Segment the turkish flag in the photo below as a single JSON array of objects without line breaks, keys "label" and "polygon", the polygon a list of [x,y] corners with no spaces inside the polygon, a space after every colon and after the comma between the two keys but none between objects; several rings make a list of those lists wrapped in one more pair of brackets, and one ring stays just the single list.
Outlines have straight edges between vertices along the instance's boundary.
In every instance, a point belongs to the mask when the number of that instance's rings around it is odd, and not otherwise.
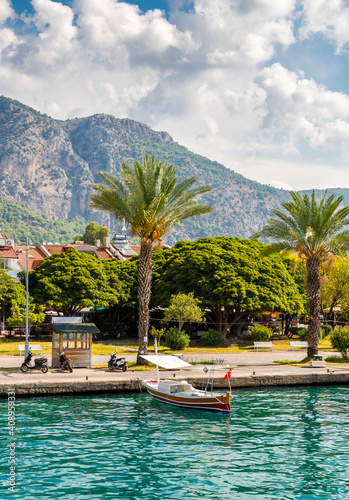
[{"label": "turkish flag", "polygon": [[226,379],[231,378],[232,374],[232,369],[229,369],[229,370],[225,376],[224,375],[224,380],[228,380]]}]

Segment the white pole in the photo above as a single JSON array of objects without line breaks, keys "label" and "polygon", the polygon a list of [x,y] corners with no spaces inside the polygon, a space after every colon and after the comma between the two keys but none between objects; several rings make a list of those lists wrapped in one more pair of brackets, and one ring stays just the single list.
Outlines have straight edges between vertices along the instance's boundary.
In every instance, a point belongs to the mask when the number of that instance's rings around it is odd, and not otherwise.
[{"label": "white pole", "polygon": [[29,298],[29,289],[28,268],[28,260],[29,262],[28,253],[28,238],[27,236],[26,255],[26,328],[25,349],[25,357],[29,356],[28,355],[29,349],[29,334],[28,330],[29,318],[28,320],[29,314],[28,310]]},{"label": "white pole", "polygon": [[[157,340],[155,337],[154,341],[155,349],[155,353],[156,357],[158,355],[157,348]],[[159,367],[157,363],[156,367],[157,373],[157,382],[159,385]]]}]

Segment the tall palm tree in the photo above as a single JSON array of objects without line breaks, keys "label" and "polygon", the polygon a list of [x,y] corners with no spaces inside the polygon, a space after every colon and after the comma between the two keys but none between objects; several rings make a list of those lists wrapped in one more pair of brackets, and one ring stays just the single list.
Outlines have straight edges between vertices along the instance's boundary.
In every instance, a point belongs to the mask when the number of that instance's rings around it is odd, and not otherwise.
[{"label": "tall palm tree", "polygon": [[105,183],[92,185],[95,193],[90,196],[91,202],[91,207],[107,212],[119,220],[124,219],[129,226],[131,235],[140,237],[140,253],[138,277],[139,316],[138,325],[139,348],[138,352],[137,363],[145,364],[140,355],[147,352],[149,321],[149,303],[151,291],[152,255],[154,244],[158,243],[171,229],[185,219],[213,211],[210,206],[197,204],[196,196],[209,191],[211,186],[192,187],[196,182],[196,177],[191,177],[178,182],[175,167],[161,161],[155,161],[153,156],[144,155],[141,164],[135,160],[133,167],[124,162],[121,167],[121,173],[122,181],[110,173],[101,171],[100,176]]},{"label": "tall palm tree", "polygon": [[342,195],[336,198],[334,194],[326,198],[327,192],[317,201],[314,190],[310,197],[306,194],[302,196],[296,192],[289,192],[293,201],[281,203],[284,210],[273,210],[275,217],[269,219],[264,227],[254,237],[264,237],[272,241],[265,253],[294,251],[306,261],[307,280],[306,287],[309,306],[309,318],[308,335],[309,341],[308,356],[312,357],[318,353],[318,347],[320,323],[320,277],[321,265],[332,255],[342,255],[349,250],[349,231],[345,229],[349,222],[349,207],[339,208],[343,199]]}]

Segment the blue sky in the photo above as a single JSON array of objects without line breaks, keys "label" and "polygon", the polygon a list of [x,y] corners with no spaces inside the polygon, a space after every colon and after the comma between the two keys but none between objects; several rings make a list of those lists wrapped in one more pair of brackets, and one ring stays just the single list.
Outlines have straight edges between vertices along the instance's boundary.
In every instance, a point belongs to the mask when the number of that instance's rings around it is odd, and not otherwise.
[{"label": "blue sky", "polygon": [[305,0],[164,0],[121,2],[114,0],[0,0],[0,93],[23,102],[56,118],[63,119],[99,113],[110,113],[118,117],[129,117],[147,124],[156,130],[166,130],[177,141],[193,151],[218,161],[249,178],[287,189],[299,189],[317,187],[349,187],[349,0]]}]

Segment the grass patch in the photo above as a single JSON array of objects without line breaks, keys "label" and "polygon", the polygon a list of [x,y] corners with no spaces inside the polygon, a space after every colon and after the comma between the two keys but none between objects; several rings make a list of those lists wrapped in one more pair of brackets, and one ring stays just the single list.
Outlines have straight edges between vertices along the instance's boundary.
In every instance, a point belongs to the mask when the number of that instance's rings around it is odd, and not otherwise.
[{"label": "grass patch", "polygon": [[329,363],[349,364],[349,359],[346,359],[340,356],[329,356],[325,358],[325,361]]},{"label": "grass patch", "polygon": [[312,358],[306,357],[299,361],[295,360],[290,360],[286,359],[282,360],[275,360],[274,363],[281,364],[287,364],[297,366],[301,366],[309,363],[311,359]]},{"label": "grass patch", "polygon": [[0,371],[5,372],[20,372],[20,367],[0,367]]},{"label": "grass patch", "polygon": [[120,345],[113,344],[93,343],[92,344],[92,355],[109,355],[117,349],[117,355],[128,354],[135,354],[135,351],[129,349],[128,350],[126,346],[124,347],[120,347]]},{"label": "grass patch", "polygon": [[[16,341],[18,342],[6,342],[0,343],[0,355],[18,355],[18,345],[25,345],[25,342],[20,342]],[[52,343],[50,342],[45,342],[45,347],[42,348],[43,355],[44,354],[50,354],[52,351]],[[31,345],[41,345],[42,347],[42,343],[29,341],[30,346]],[[38,354],[36,352],[34,355]]]}]

